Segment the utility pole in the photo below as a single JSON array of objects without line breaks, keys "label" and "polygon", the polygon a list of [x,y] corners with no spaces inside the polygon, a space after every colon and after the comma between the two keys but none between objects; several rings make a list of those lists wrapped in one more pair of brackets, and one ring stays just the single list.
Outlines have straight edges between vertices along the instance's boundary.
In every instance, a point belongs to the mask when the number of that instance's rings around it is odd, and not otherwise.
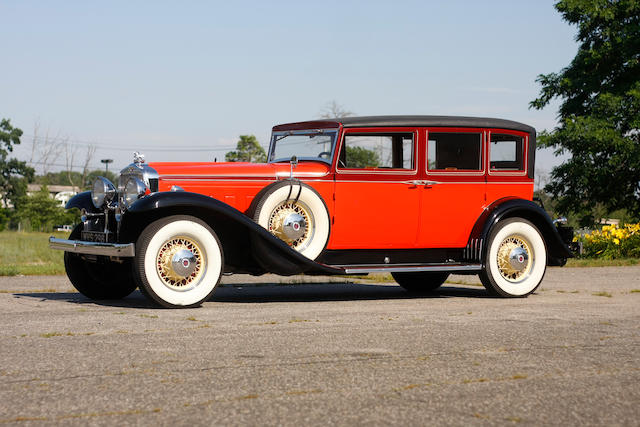
[{"label": "utility pole", "polygon": [[104,163],[105,165],[105,174],[108,174],[108,165],[113,162],[113,159],[101,159],[101,163]]}]

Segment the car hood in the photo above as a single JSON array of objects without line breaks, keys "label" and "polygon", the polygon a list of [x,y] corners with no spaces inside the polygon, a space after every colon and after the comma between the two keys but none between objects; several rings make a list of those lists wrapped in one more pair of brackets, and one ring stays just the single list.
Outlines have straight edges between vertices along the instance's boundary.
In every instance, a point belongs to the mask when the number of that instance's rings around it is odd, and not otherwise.
[{"label": "car hood", "polygon": [[[153,162],[148,165],[156,170],[161,180],[188,178],[236,178],[240,179],[261,178],[285,178],[291,175],[291,167],[289,163],[259,163],[237,162],[191,162],[187,163],[165,162]],[[321,162],[301,162],[293,170],[293,176],[299,178],[318,178],[327,175],[330,169],[329,165]]]}]

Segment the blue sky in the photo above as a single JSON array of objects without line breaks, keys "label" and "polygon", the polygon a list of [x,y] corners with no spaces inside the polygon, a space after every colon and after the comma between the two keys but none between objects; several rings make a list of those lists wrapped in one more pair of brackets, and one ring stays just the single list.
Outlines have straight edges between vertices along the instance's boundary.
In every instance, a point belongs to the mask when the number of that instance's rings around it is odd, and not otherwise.
[{"label": "blue sky", "polygon": [[[530,110],[527,105],[539,92],[536,75],[556,71],[567,65],[576,53],[575,28],[563,22],[550,1],[340,1],[309,2],[295,1],[177,2],[145,1],[6,1],[0,2],[0,39],[4,61],[0,71],[0,116],[8,118],[26,133],[16,155],[28,160],[36,121],[42,134],[64,138],[82,150],[90,143],[98,147],[91,164],[99,169],[101,158],[113,158],[115,169],[129,164],[134,150],[144,151],[148,160],[221,160],[241,134],[254,134],[266,146],[272,125],[317,118],[327,103],[334,101],[359,115],[398,114],[448,114],[506,118],[530,124],[539,130],[555,127],[557,102],[542,111]],[[541,153],[537,167],[545,172],[558,163],[550,153]],[[65,164],[64,155],[55,163]]]}]

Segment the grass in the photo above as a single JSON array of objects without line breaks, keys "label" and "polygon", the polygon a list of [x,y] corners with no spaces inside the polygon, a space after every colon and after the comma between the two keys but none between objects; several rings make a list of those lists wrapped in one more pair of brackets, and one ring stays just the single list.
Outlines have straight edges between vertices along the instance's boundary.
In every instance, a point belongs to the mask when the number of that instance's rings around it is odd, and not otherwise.
[{"label": "grass", "polygon": [[602,291],[598,292],[596,292],[591,295],[596,296],[600,296],[610,298],[612,297],[612,294],[608,292]]},{"label": "grass", "polygon": [[4,231],[0,233],[0,276],[31,275],[57,275],[64,274],[63,255],[62,251],[53,250],[48,247],[48,240],[49,236],[53,235],[57,237],[66,238],[69,233],[51,233],[29,232]]},{"label": "grass", "polygon": [[593,259],[584,259],[572,258],[567,261],[566,267],[574,267],[578,268],[589,267],[597,267],[620,266],[632,266],[640,264],[640,258],[609,259],[601,259],[597,258]]}]

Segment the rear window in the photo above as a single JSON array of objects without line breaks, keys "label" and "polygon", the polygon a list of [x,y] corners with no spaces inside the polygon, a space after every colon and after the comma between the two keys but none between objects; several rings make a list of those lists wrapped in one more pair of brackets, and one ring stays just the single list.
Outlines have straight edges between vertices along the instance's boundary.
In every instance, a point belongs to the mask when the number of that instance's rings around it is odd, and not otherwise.
[{"label": "rear window", "polygon": [[482,170],[482,158],[481,154],[482,140],[482,133],[429,132],[428,137],[428,170],[439,171],[444,171],[469,170],[478,171]]},{"label": "rear window", "polygon": [[492,134],[490,146],[490,171],[524,171],[524,165],[523,158],[524,156],[524,137],[505,134]]}]

